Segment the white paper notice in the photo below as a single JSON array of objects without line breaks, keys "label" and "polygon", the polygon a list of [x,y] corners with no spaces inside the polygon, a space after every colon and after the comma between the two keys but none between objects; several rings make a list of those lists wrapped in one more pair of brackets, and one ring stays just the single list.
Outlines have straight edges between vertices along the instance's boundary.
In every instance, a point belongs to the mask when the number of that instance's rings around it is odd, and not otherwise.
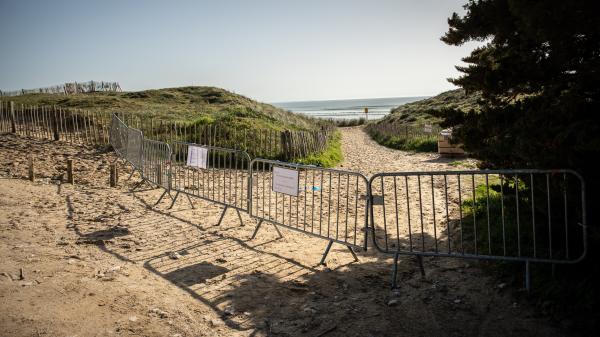
[{"label": "white paper notice", "polygon": [[272,191],[282,193],[294,196],[298,196],[299,176],[299,171],[292,169],[288,169],[280,167],[273,167],[273,172]]},{"label": "white paper notice", "polygon": [[189,146],[188,149],[187,162],[187,166],[197,167],[200,168],[205,169],[207,168],[208,150],[207,148],[195,146]]},{"label": "white paper notice", "polygon": [[432,133],[433,129],[432,125],[428,124],[427,123],[424,127],[424,132],[427,133]]}]

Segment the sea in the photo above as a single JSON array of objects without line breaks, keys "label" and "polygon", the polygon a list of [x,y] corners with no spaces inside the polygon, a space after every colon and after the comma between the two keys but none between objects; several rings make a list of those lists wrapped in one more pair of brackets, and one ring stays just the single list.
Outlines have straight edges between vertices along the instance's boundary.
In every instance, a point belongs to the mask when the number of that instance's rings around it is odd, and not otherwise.
[{"label": "sea", "polygon": [[368,108],[368,114],[367,118],[370,120],[380,119],[389,114],[392,109],[404,104],[424,99],[431,96],[421,96],[417,97],[399,97],[379,98],[357,99],[333,100],[305,101],[284,102],[270,103],[277,107],[297,113],[304,114],[313,117],[327,119],[345,119],[349,120],[362,118],[366,117],[365,108]]}]

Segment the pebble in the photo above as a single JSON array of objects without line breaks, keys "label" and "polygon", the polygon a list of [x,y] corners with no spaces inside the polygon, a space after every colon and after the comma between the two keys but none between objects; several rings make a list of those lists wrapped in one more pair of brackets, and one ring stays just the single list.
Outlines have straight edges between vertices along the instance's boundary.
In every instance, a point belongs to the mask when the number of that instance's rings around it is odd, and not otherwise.
[{"label": "pebble", "polygon": [[168,313],[164,311],[157,308],[153,308],[149,310],[149,313],[154,314],[160,317],[160,318],[164,318],[168,317]]},{"label": "pebble", "polygon": [[169,255],[170,258],[173,259],[177,259],[181,258],[181,255],[179,253],[175,252],[171,252]]},{"label": "pebble", "polygon": [[134,322],[136,322],[138,320],[137,316],[130,316],[129,319],[129,321]]},{"label": "pebble", "polygon": [[222,311],[227,315],[233,315],[235,314],[235,310],[233,306],[228,306]]},{"label": "pebble", "polygon": [[399,299],[391,299],[391,300],[387,302],[388,307],[389,306],[393,306],[397,305],[399,301],[397,300]]},{"label": "pebble", "polygon": [[213,319],[212,318],[209,322],[211,326],[211,327],[215,327],[221,325],[221,321],[219,320]]},{"label": "pebble", "polygon": [[456,304],[460,304],[462,302],[461,299],[455,299],[454,302]]}]

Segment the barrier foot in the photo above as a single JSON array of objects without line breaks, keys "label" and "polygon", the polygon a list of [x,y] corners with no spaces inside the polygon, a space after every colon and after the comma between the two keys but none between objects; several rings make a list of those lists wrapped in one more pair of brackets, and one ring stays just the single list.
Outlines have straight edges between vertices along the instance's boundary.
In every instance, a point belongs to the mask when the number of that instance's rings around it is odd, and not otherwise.
[{"label": "barrier foot", "polygon": [[134,168],[126,180],[130,180],[135,172],[135,170]]},{"label": "barrier foot", "polygon": [[326,265],[325,262],[325,260],[328,254],[333,243],[333,240],[330,240],[328,243],[328,244],[320,262],[319,265]]},{"label": "barrier foot", "polygon": [[260,227],[263,222],[262,218],[258,223],[250,239],[254,239]]},{"label": "barrier foot", "polygon": [[529,261],[526,261],[525,264],[525,288],[528,293],[530,292],[530,265]]},{"label": "barrier foot", "polygon": [[178,191],[175,196],[176,197],[172,198],[172,201],[169,207],[168,208],[168,209],[172,209],[172,208],[174,205],[180,193],[179,191]]},{"label": "barrier foot", "polygon": [[396,289],[397,287],[397,281],[398,263],[399,253],[396,252],[394,255],[393,265],[392,276],[392,289]]},{"label": "barrier foot", "polygon": [[130,192],[133,192],[140,187],[141,187],[144,182],[144,180],[143,180],[141,181],[140,181],[134,184],[134,185],[130,190]]},{"label": "barrier foot", "polygon": [[163,198],[168,192],[168,190],[165,190],[161,195],[157,201],[154,205],[154,206],[158,205]]},{"label": "barrier foot", "polygon": [[195,209],[195,207],[189,195],[187,194],[185,194],[189,202],[192,209]]},{"label": "barrier foot", "polygon": [[225,207],[222,213],[221,214],[220,218],[218,222],[215,226],[220,226],[221,223],[226,213],[228,208],[229,208],[229,206],[225,206]]},{"label": "barrier foot", "polygon": [[416,256],[417,258],[421,274],[422,277],[425,278],[425,272],[423,264],[423,260],[422,256],[418,255]]},{"label": "barrier foot", "polygon": [[[258,223],[256,228],[250,239],[254,239],[263,222],[262,218]],[[278,238],[283,238],[283,236],[278,227],[276,224],[272,224],[277,232],[279,236]],[[240,222],[241,220],[241,215],[240,217]]]},{"label": "barrier foot", "polygon": [[236,210],[238,217],[240,221],[241,226],[244,226],[244,222],[243,221],[240,213],[238,209],[236,207]]},{"label": "barrier foot", "polygon": [[277,225],[273,224],[273,225],[279,236],[279,238],[283,238],[283,236],[279,229]]},{"label": "barrier foot", "polygon": [[358,262],[359,260],[356,254],[352,248],[351,246],[346,246],[349,250],[354,258],[355,262]]}]

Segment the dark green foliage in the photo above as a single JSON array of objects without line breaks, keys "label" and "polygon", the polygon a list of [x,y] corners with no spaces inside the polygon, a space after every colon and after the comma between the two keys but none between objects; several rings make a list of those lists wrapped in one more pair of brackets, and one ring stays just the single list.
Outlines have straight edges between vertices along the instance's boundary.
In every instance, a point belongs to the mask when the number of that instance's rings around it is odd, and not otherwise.
[{"label": "dark green foliage", "polygon": [[[467,91],[481,93],[479,111],[474,109],[466,113],[457,109],[447,109],[436,115],[444,118],[442,126],[455,128],[454,138],[463,144],[467,151],[484,162],[484,166],[494,168],[572,168],[583,174],[590,191],[597,191],[600,185],[595,162],[600,150],[600,87],[598,83],[600,71],[600,22],[595,1],[573,1],[486,0],[468,2],[466,15],[461,17],[455,13],[448,21],[450,29],[441,39],[448,44],[459,45],[472,40],[487,42],[463,59],[468,65],[456,67],[463,75],[449,80]],[[594,284],[596,289],[600,281],[598,264],[593,262],[599,257],[597,246],[600,242],[597,231],[591,229],[590,256],[585,262],[574,267],[555,282],[549,277],[541,292],[555,297],[544,299],[549,301],[568,298],[571,305],[585,299],[576,296],[583,294],[579,289]],[[579,306],[586,314],[588,323],[598,322],[598,310],[589,311]],[[595,207],[589,207],[588,223],[595,224],[599,218]],[[596,205],[599,200],[595,193],[588,193],[588,206]],[[584,301],[589,304],[589,295]],[[597,308],[600,302],[591,306]]]},{"label": "dark green foliage", "polygon": [[387,135],[372,129],[367,129],[367,131],[373,140],[380,144],[390,148],[415,152],[437,152],[438,149],[437,144],[437,136],[435,135],[431,136],[405,137],[401,135]]}]

